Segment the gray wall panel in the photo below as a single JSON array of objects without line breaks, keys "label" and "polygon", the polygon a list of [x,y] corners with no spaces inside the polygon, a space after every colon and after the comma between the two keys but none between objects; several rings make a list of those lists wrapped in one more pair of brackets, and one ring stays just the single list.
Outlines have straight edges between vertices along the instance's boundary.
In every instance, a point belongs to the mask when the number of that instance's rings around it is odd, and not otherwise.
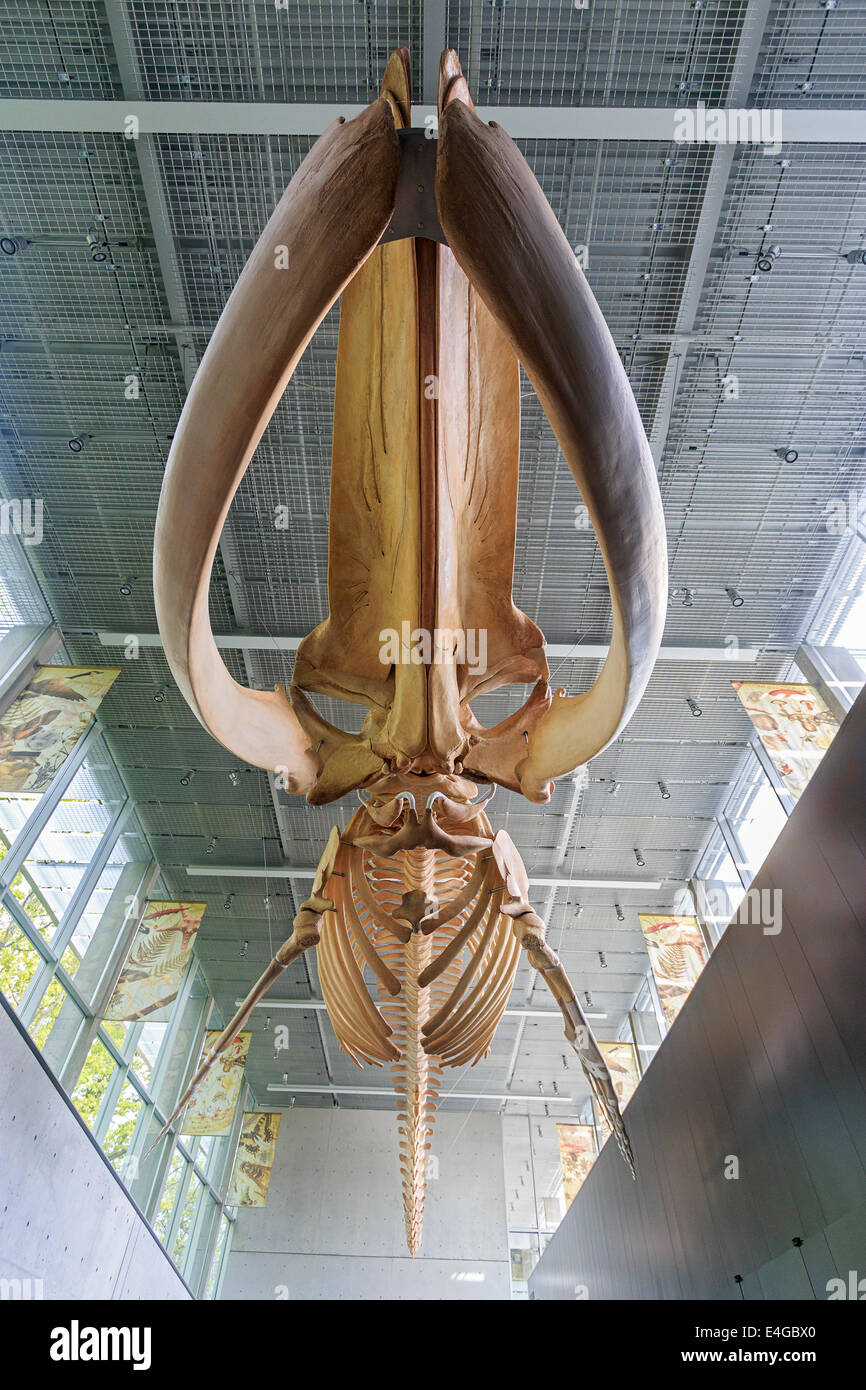
[{"label": "gray wall panel", "polygon": [[3,1006],[0,1015],[0,1279],[41,1280],[44,1299],[189,1299],[190,1293],[55,1082]]},{"label": "gray wall panel", "polygon": [[[614,1146],[607,1144],[532,1276],[529,1290],[534,1298],[574,1299],[577,1286],[586,1286],[590,1298],[801,1300],[827,1297],[827,1281],[853,1271],[866,1275],[866,722],[866,691],[859,698],[752,886],[782,892],[782,927],[778,935],[765,934],[760,925],[731,923],[628,1107],[626,1117],[637,1159],[638,1181],[632,1183]],[[728,1154],[740,1159],[740,1179],[723,1177]]]},{"label": "gray wall panel", "polygon": [[405,1246],[395,1112],[388,1111],[296,1109],[283,1112],[266,1208],[239,1211],[221,1297],[228,1299],[379,1298],[508,1299],[510,1286],[501,1119],[496,1114],[438,1114],[432,1143],[439,1176],[428,1183],[423,1240],[419,1255],[413,1261]]}]

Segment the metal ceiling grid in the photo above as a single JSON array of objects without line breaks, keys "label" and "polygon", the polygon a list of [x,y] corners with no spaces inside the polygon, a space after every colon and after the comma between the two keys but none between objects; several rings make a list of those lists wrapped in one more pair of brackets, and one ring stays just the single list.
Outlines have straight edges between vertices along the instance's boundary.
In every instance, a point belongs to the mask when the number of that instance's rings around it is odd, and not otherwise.
[{"label": "metal ceiling grid", "polygon": [[673,105],[697,100],[720,101],[727,90],[735,45],[747,6],[744,0],[726,0],[713,6],[698,6],[679,0],[650,5],[637,0],[594,0],[583,9],[570,0],[536,4],[535,0],[512,0],[487,6],[450,0],[448,37],[461,54],[470,53],[474,10],[480,15],[480,80],[473,83],[479,98],[517,105]]},{"label": "metal ceiling grid", "polygon": [[1,0],[0,5],[0,96],[80,100],[89,98],[112,99],[120,96],[109,30],[103,4],[81,4],[79,0],[53,0],[27,4],[17,0]]},{"label": "metal ceiling grid", "polygon": [[[62,444],[85,428],[97,446],[109,439],[116,445],[131,441],[157,442],[166,448],[183,400],[183,385],[176,357],[168,355],[162,346],[144,343],[139,360],[128,339],[117,343],[118,353],[106,353],[107,344],[94,340],[89,346],[83,341],[70,351],[68,344],[8,339],[0,340],[0,390],[15,397],[17,431],[24,440],[49,439]],[[136,470],[138,488],[152,489],[152,477],[141,478],[141,467]],[[136,478],[126,478],[123,485],[124,496]],[[128,505],[134,510],[137,505],[133,494]],[[109,389],[113,366],[114,390]]]},{"label": "metal ceiling grid", "polygon": [[407,0],[382,0],[358,5],[357,0],[321,0],[313,4],[277,6],[273,0],[163,0],[134,7],[127,13],[148,99],[168,100],[225,100],[319,102],[367,102],[378,94],[381,75],[392,49],[406,43],[415,57],[416,98],[420,96],[420,7]]},{"label": "metal ceiling grid", "polygon": [[819,107],[863,106],[866,95],[866,72],[863,61],[862,43],[866,25],[866,0],[849,0],[837,5],[792,3],[788,0],[775,0],[770,12],[749,102],[754,106]]}]

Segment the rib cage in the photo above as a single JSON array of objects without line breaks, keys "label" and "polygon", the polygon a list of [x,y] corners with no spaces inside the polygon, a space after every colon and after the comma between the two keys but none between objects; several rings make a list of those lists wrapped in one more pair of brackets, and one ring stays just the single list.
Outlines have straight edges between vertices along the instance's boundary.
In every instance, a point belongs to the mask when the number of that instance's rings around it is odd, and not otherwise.
[{"label": "rib cage", "polygon": [[[368,815],[360,810],[347,828],[334,872],[325,890],[336,909],[326,914],[318,956],[323,995],[341,1048],[358,1064],[390,1062],[397,1098],[405,1224],[408,1248],[414,1257],[420,1247],[428,1160],[443,1068],[473,1064],[487,1055],[513,983],[520,950],[509,920],[499,910],[500,880],[490,851],[455,858],[435,849],[405,850],[389,858],[352,846],[372,828]],[[399,915],[404,894],[419,890],[438,903],[436,929],[410,929]],[[487,819],[480,812],[472,832],[493,838]],[[449,918],[449,903],[457,909]]]}]

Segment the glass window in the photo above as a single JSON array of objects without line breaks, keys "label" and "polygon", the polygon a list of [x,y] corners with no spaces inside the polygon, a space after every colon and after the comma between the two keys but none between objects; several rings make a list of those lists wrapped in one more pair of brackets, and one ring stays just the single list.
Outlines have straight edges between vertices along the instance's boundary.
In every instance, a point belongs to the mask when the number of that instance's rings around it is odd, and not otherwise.
[{"label": "glass window", "polygon": [[0,834],[3,848],[0,857],[4,857],[8,849],[14,841],[41,800],[41,794],[33,793],[3,793],[0,797]]},{"label": "glass window", "polygon": [[20,1007],[28,989],[37,972],[44,963],[44,959],[26,936],[8,910],[0,904],[0,988],[8,1001],[16,1009]]},{"label": "glass window", "polygon": [[166,1035],[167,1024],[163,1023],[142,1024],[136,1040],[130,1068],[146,1088],[151,1081],[159,1052]]},{"label": "glass window", "polygon": [[18,873],[10,886],[10,891],[23,908],[32,923],[44,940],[51,941],[58,925],[57,918],[52,912],[27,873],[23,870]]},{"label": "glass window", "polygon": [[152,1227],[160,1241],[164,1244],[168,1236],[175,1204],[184,1170],[186,1166],[186,1161],[181,1151],[177,1148],[174,1153],[160,1199],[157,1214]]},{"label": "glass window", "polygon": [[97,750],[96,755],[88,757],[78,770],[50,819],[26,858],[24,868],[27,879],[32,883],[54,919],[59,922],[69,905],[125,794],[116,771]]},{"label": "glass window", "polygon": [[71,1098],[79,1113],[90,1129],[94,1129],[104,1097],[116,1068],[116,1063],[102,1041],[98,1038],[93,1041],[73,1092]]},{"label": "glass window", "polygon": [[190,1175],[186,1193],[178,1224],[174,1246],[172,1252],[172,1259],[179,1268],[183,1269],[184,1259],[202,1191],[202,1183],[194,1170]]},{"label": "glass window", "polygon": [[699,865],[696,877],[703,892],[703,913],[712,941],[718,941],[736,912],[744,894],[743,886],[732,857],[719,830],[712,837]]},{"label": "glass window", "polygon": [[44,1046],[64,1003],[68,995],[55,975],[50,982],[28,1027],[28,1032],[40,1049]]},{"label": "glass window", "polygon": [[128,1081],[122,1091],[110,1121],[102,1144],[103,1150],[111,1163],[118,1171],[122,1171],[137,1122],[143,1107],[143,1100],[133,1085]]},{"label": "glass window", "polygon": [[224,1212],[221,1217],[204,1296],[211,1299],[216,1296],[224,1253],[225,1252],[230,1223]]},{"label": "glass window", "polygon": [[735,825],[739,840],[746,854],[750,869],[755,873],[764,861],[786,822],[786,815],[773,789],[763,781],[753,792]]}]

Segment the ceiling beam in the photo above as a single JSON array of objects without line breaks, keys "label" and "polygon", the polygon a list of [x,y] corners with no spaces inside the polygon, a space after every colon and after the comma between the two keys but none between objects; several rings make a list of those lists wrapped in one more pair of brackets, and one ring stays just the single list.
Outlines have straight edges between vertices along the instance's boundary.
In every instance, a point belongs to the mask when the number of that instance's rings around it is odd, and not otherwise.
[{"label": "ceiling beam", "polygon": [[[651,452],[658,468],[661,462],[669,431],[675,402],[689,349],[688,335],[693,333],[701,295],[714,245],[733,162],[736,145],[720,144],[714,150],[704,188],[703,199],[674,326],[674,335],[685,335],[685,340],[672,344],[663,374],[653,421],[648,433]],[[758,60],[761,42],[767,22],[771,0],[750,0],[741,30],[728,91],[729,105],[734,108],[744,106],[748,99]],[[789,123],[791,113],[785,113],[780,127],[787,141],[793,139]]]},{"label": "ceiling beam", "polygon": [[[317,866],[244,866],[191,864],[186,866],[186,874],[191,877],[229,877],[259,879],[313,879],[317,871]],[[657,890],[662,886],[659,880],[632,878],[575,878],[565,875],[537,876],[529,875],[529,886],[577,887],[588,888]]]},{"label": "ceiling beam", "polygon": [[[755,663],[761,655],[761,647],[701,646],[671,646],[661,646],[658,660],[665,661],[721,663]],[[214,639],[218,648],[228,650],[274,652],[295,652],[303,640],[303,636],[277,636],[240,633],[227,635],[216,635]],[[554,660],[605,660],[609,649],[606,644],[566,644],[548,643],[545,649],[547,657]],[[96,634],[101,645],[108,647],[124,647],[129,641],[130,634],[98,630]],[[135,635],[139,648],[157,648],[162,646],[162,639],[159,633],[137,633]]]},{"label": "ceiling beam", "polygon": [[[342,1095],[380,1097],[393,1097],[401,1093],[394,1088],[342,1085],[322,1085],[270,1083],[266,1088],[269,1093]],[[444,1103],[451,1100],[467,1100],[475,1102],[488,1100],[499,1102],[519,1101],[574,1106],[575,1102],[571,1096],[550,1095],[539,1092],[533,1094],[478,1092],[444,1090],[438,1096],[438,1108],[441,1109]]]},{"label": "ceiling beam", "polygon": [[[299,1012],[327,1012],[327,1006],[324,999],[308,999],[276,1000],[272,999],[259,1002],[253,1007],[268,1013],[285,1010]],[[544,1020],[553,1020],[562,1021],[562,1013],[559,1008],[551,1009],[506,1006],[502,1016]],[[607,1019],[607,1013],[597,1012],[584,1013],[586,1018],[598,1021]],[[242,997],[235,1000],[235,1008],[241,1007],[245,1002]]]},{"label": "ceiling beam", "polygon": [[[190,316],[183,288],[177,251],[173,241],[169,211],[153,136],[143,131],[132,143],[135,151],[159,266],[171,319],[177,325],[187,324]],[[144,88],[131,35],[126,0],[116,0],[115,4],[107,6],[107,16],[125,100],[119,104],[134,108],[142,103]],[[193,342],[188,332],[178,327],[174,332],[186,387],[188,391],[198,364]]]},{"label": "ceiling beam", "polygon": [[[138,118],[140,136],[172,133],[205,135],[318,136],[338,118],[351,119],[366,109],[364,104],[160,101],[132,98],[117,101],[10,98],[0,99],[0,129],[20,131],[86,132],[126,134],[130,115]],[[635,141],[674,141],[678,124],[676,107],[583,107],[479,106],[476,111],[485,122],[497,121],[513,139]],[[813,109],[805,108],[771,108],[787,143],[864,143],[866,108]],[[413,107],[413,124],[423,126],[426,116],[436,117],[434,104]],[[720,110],[742,110],[733,104]]]},{"label": "ceiling beam", "polygon": [[422,61],[422,82],[423,100],[427,105],[435,110],[437,104],[439,67],[441,53],[447,46],[446,36],[447,26],[447,0],[424,0],[423,10]]}]

